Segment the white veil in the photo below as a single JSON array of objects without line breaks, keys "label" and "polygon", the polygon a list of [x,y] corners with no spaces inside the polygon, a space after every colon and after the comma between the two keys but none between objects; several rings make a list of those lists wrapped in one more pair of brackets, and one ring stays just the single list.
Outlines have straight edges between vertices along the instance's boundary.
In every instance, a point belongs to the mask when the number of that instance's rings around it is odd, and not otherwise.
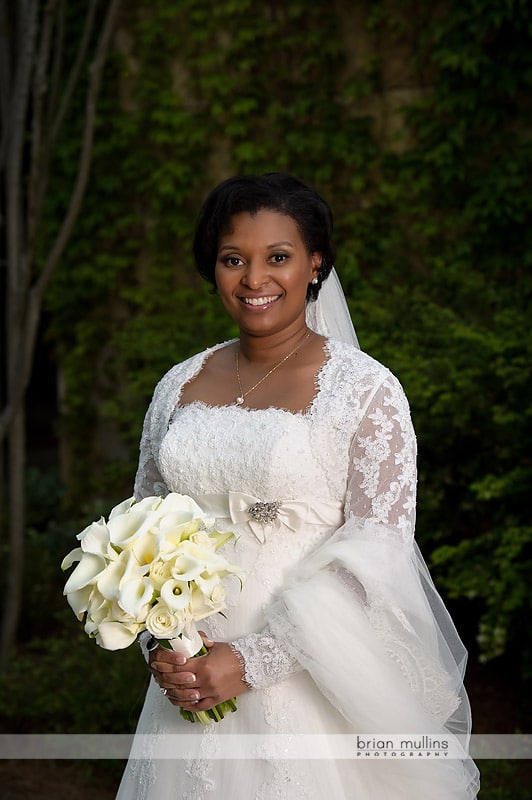
[{"label": "white veil", "polygon": [[[407,627],[412,634],[411,651],[419,650],[418,656],[421,663],[429,655],[432,663],[439,664],[441,685],[438,690],[441,694],[441,706],[445,708],[445,695],[458,698],[456,708],[447,717],[441,729],[457,739],[463,747],[464,761],[456,769],[464,773],[459,782],[465,789],[457,789],[456,797],[475,798],[478,790],[478,769],[467,755],[471,730],[471,709],[463,683],[467,652],[458,634],[453,621],[433,582],[418,546],[415,542],[410,567],[405,566],[401,576],[402,582],[396,587],[391,580],[389,587],[390,606],[382,612],[380,636],[389,627],[387,634],[398,645],[408,638],[395,616],[401,613],[403,621],[408,618]],[[306,319],[308,327],[319,334],[360,347],[338,275],[334,269],[323,285],[316,301],[307,303]],[[392,547],[392,556],[387,556],[385,540],[374,543],[370,536],[367,545],[369,556],[365,551],[364,536],[360,530],[351,540],[355,543],[346,547],[343,568],[364,582],[361,576],[364,563],[368,581],[367,588],[382,585],[386,562],[397,566],[399,555]],[[341,676],[336,676],[334,683],[345,703],[355,694],[348,680],[341,692]],[[333,613],[346,618],[354,612],[346,605],[344,617],[337,607]],[[417,604],[418,608],[415,614],[409,613],[408,608]],[[353,708],[353,716],[359,713],[360,705]],[[357,642],[353,641],[353,652],[357,652]],[[350,677],[350,669],[346,666],[346,675]],[[309,635],[311,639],[315,630],[314,626]],[[303,606],[309,598],[303,597]],[[377,548],[373,554],[371,548]]]},{"label": "white veil", "polygon": [[333,267],[330,274],[324,282],[316,301],[308,301],[306,311],[307,326],[317,333],[359,347],[358,341],[342,287],[336,271]]}]

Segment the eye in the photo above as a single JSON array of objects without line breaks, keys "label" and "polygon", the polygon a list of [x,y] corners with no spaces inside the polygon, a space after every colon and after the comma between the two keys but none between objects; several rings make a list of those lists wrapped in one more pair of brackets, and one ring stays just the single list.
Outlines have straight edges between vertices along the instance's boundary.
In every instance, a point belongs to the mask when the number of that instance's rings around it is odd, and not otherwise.
[{"label": "eye", "polygon": [[272,254],[271,259],[275,264],[281,264],[285,262],[289,257],[288,254],[284,253],[276,253]]},{"label": "eye", "polygon": [[243,261],[239,256],[235,255],[225,256],[222,260],[223,264],[228,267],[239,267],[243,265]]}]

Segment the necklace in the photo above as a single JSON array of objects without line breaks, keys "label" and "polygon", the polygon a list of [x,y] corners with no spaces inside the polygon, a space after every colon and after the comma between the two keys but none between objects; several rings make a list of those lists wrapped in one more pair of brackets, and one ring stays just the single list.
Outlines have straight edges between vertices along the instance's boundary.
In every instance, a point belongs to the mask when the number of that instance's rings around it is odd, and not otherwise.
[{"label": "necklace", "polygon": [[239,349],[238,347],[235,354],[236,370],[236,374],[239,387],[240,393],[234,400],[235,405],[240,406],[244,404],[246,396],[252,392],[257,388],[274,372],[292,356],[306,341],[310,336],[311,331],[308,331],[303,340],[280,361],[275,365],[256,383],[249,389],[244,392],[243,389],[240,377],[239,368]]}]

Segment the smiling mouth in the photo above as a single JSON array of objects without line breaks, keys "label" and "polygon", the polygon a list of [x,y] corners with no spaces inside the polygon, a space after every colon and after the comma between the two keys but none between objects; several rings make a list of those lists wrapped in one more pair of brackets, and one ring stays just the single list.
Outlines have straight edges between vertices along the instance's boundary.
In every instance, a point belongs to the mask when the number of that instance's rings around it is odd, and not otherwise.
[{"label": "smiling mouth", "polygon": [[272,303],[278,299],[281,295],[277,295],[273,296],[253,297],[241,297],[240,299],[244,304],[256,307],[266,306]]}]

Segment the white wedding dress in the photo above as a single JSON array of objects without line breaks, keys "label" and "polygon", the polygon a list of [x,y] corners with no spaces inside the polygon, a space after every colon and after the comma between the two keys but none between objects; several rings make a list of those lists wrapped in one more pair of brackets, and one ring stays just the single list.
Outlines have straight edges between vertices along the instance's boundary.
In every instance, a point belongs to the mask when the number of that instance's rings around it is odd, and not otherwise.
[{"label": "white wedding dress", "polygon": [[[350,735],[423,734],[433,738],[461,736],[467,745],[469,708],[462,681],[466,655],[414,543],[416,448],[407,402],[398,381],[382,365],[350,345],[328,339],[324,365],[317,376],[315,399],[304,414],[279,409],[255,410],[235,406],[214,408],[199,402],[179,405],[181,387],[197,374],[214,347],[174,367],[159,383],[145,421],[136,489],[138,497],[173,491],[190,495],[217,516],[217,528],[236,532],[237,540],[224,546],[230,560],[243,568],[248,576],[241,591],[237,580],[230,584],[228,612],[201,622],[213,639],[231,642],[242,656],[247,680],[254,688],[238,698],[238,711],[207,728],[184,721],[152,680],[138,726],[135,757],[128,761],[117,800],[457,800],[476,798],[479,775],[471,759],[365,759],[341,757],[334,743]],[[309,734],[321,736],[319,757],[283,757],[282,742],[300,743]],[[168,758],[168,733],[197,737],[196,755],[182,754],[176,737],[175,758]],[[275,503],[271,522],[259,522],[249,510],[256,503]],[[239,734],[257,742],[256,759],[238,750]],[[234,757],[227,757],[223,741],[234,743]],[[282,746],[275,758],[265,742]]]}]

